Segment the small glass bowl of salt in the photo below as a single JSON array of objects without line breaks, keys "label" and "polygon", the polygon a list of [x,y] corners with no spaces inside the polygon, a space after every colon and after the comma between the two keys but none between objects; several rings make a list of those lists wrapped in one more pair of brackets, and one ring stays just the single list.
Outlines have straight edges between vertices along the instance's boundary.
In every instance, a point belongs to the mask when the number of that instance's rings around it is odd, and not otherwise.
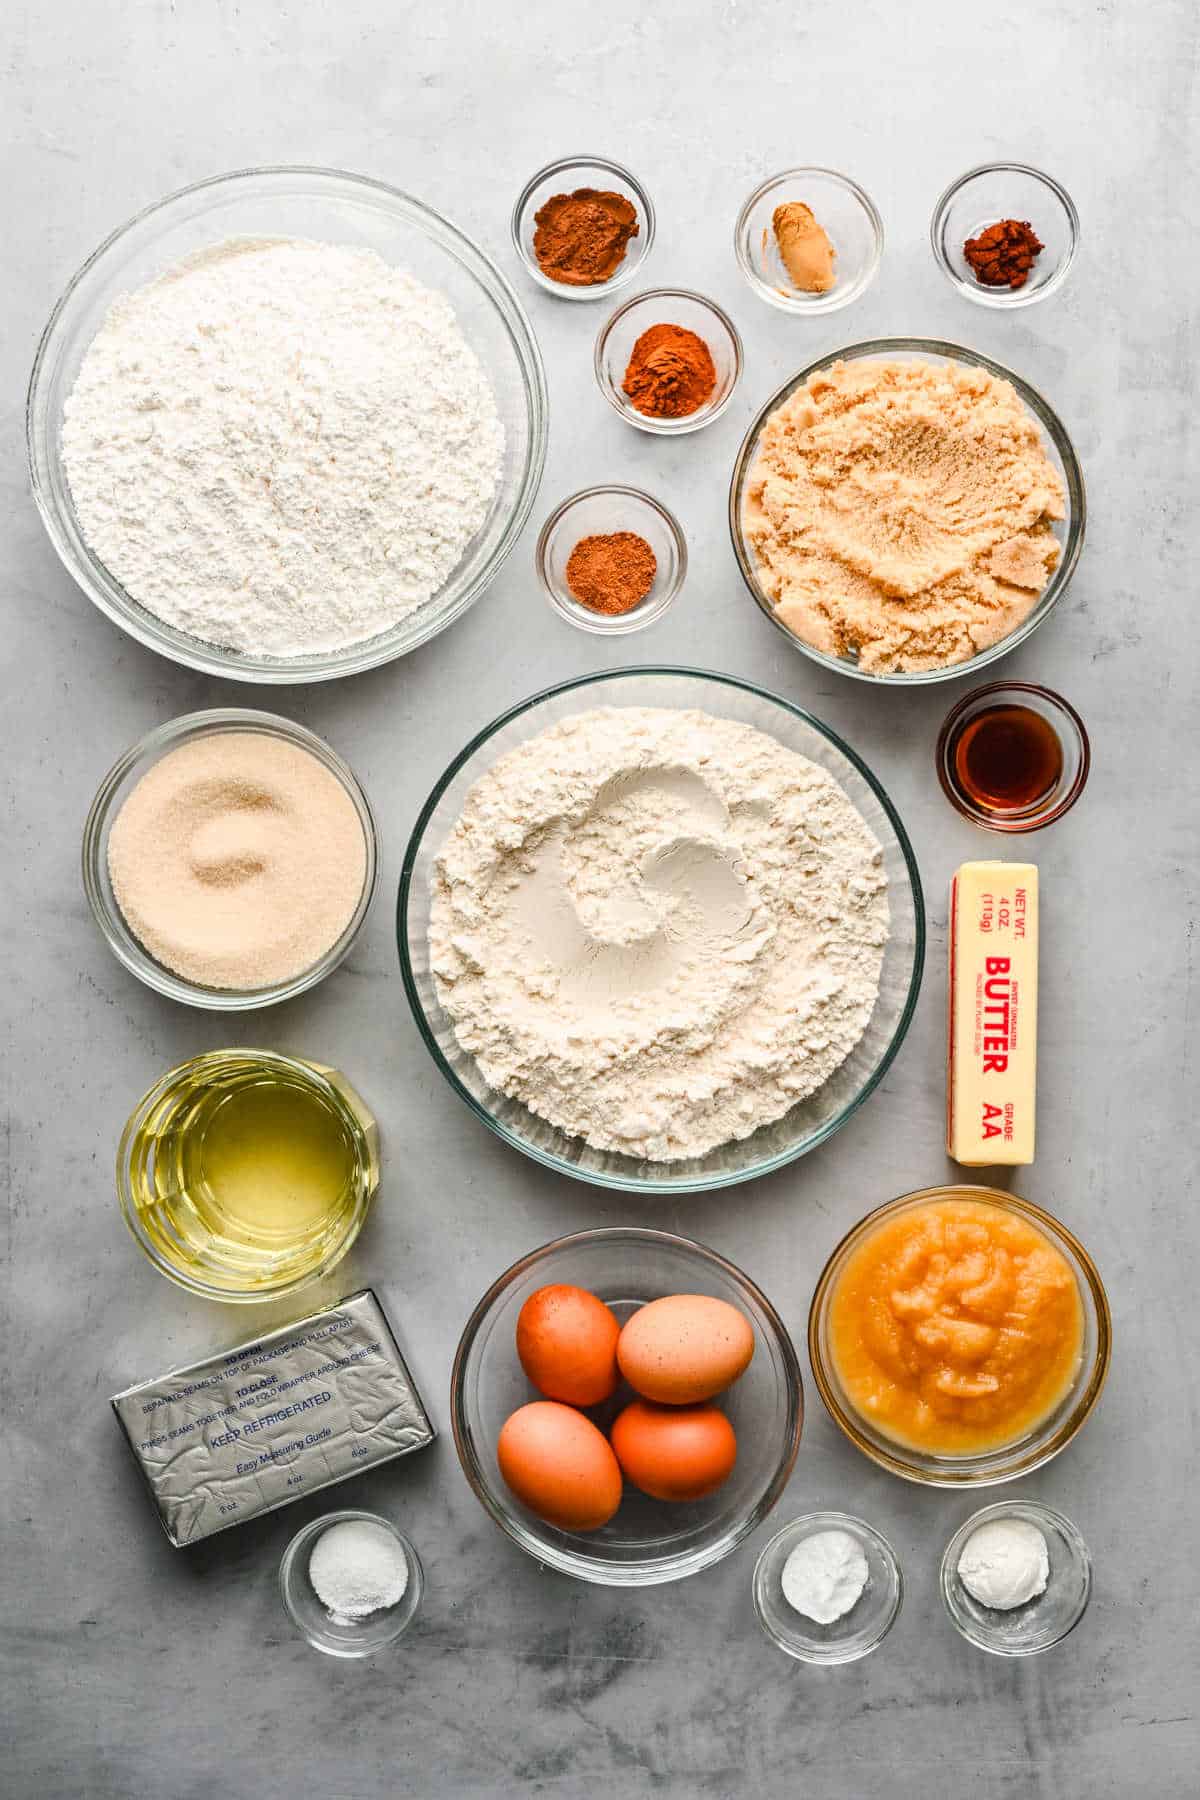
[{"label": "small glass bowl of salt", "polygon": [[291,1540],[280,1563],[279,1578],[281,1597],[291,1620],[312,1647],[326,1654],[347,1658],[367,1657],[393,1643],[408,1628],[420,1607],[424,1585],[423,1570],[415,1548],[403,1533],[385,1517],[364,1511],[343,1510],[321,1516],[301,1529]]},{"label": "small glass bowl of salt", "polygon": [[1031,1499],[993,1504],[973,1514],[952,1537],[942,1558],[939,1585],[946,1611],[959,1634],[976,1647],[996,1655],[1016,1657],[1040,1654],[1061,1642],[1082,1619],[1092,1592],[1092,1567],[1087,1545],[1072,1522],[1051,1507]]},{"label": "small glass bowl of salt", "polygon": [[897,1559],[888,1541],[865,1521],[840,1512],[814,1512],[795,1519],[770,1540],[759,1557],[753,1576],[753,1599],[759,1623],[770,1640],[789,1655],[806,1663],[831,1665],[855,1661],[877,1648],[894,1624],[902,1605],[903,1583]]}]

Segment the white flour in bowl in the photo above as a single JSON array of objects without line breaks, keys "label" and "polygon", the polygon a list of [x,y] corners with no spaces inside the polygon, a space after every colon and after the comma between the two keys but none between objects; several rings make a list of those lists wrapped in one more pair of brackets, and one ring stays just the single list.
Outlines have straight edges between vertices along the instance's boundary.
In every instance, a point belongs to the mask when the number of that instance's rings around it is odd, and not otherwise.
[{"label": "white flour in bowl", "polygon": [[487,516],[499,479],[504,437],[491,385],[445,297],[420,285],[369,250],[289,239],[233,239],[205,249],[114,304],[86,353],[64,411],[63,455],[73,503],[87,544],[125,591],[162,621],[207,642],[245,653],[285,658],[343,649],[391,628],[438,592]]},{"label": "white flour in bowl", "polygon": [[502,757],[474,786],[436,861],[428,944],[437,992],[461,1043],[492,1086],[596,1149],[659,1161],[686,1159],[750,1134],[820,1088],[859,1043],[875,1005],[890,920],[881,847],[853,804],[827,771],[754,728],[693,710],[601,708],[573,716]]}]

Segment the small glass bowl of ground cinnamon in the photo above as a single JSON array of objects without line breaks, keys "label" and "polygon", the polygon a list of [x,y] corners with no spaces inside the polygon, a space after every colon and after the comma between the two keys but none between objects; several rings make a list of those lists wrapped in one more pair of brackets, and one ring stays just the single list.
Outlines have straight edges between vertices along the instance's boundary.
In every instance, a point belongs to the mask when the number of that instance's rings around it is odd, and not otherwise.
[{"label": "small glass bowl of ground cinnamon", "polygon": [[609,296],[639,273],[655,239],[655,214],[650,198],[636,178],[619,164],[600,157],[569,157],[548,164],[532,177],[517,200],[511,223],[513,243],[529,275],[548,293],[567,300],[592,300]]},{"label": "small glass bowl of ground cinnamon", "polygon": [[600,390],[623,419],[642,430],[662,435],[682,435],[710,424],[725,409],[740,377],[743,358],[741,340],[731,318],[714,302],[687,290],[664,288],[644,291],[617,308],[600,332],[594,352],[594,369]]},{"label": "small glass bowl of ground cinnamon", "polygon": [[639,630],[662,618],[682,588],[687,568],[687,548],[682,529],[668,509],[646,492],[614,483],[582,490],[563,501],[548,518],[538,538],[535,559],[541,583],[553,610],[571,625],[596,635],[620,635]]},{"label": "small glass bowl of ground cinnamon", "polygon": [[[1075,257],[1079,240],[1079,218],[1071,197],[1054,178],[1032,167],[1013,163],[996,163],[973,168],[954,182],[939,199],[931,221],[931,242],[936,262],[957,291],[972,302],[997,309],[1028,306],[1047,298],[1063,285]],[[1022,244],[1029,244],[1028,255],[1021,255]],[[1000,255],[987,254],[993,244]]]}]

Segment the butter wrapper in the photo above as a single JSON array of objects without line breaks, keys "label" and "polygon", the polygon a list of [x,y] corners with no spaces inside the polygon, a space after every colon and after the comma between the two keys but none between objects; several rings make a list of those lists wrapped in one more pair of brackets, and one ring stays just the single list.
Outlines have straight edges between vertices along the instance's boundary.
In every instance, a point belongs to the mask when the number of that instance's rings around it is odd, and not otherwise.
[{"label": "butter wrapper", "polygon": [[967,862],[958,870],[951,887],[947,1118],[947,1154],[967,1167],[1031,1164],[1035,1155],[1038,971],[1038,871],[1035,864],[995,861]]},{"label": "butter wrapper", "polygon": [[316,1314],[192,1366],[125,1390],[110,1401],[151,1493],[166,1535],[174,1546],[183,1547],[431,1443],[435,1434],[377,1298],[365,1289]]}]

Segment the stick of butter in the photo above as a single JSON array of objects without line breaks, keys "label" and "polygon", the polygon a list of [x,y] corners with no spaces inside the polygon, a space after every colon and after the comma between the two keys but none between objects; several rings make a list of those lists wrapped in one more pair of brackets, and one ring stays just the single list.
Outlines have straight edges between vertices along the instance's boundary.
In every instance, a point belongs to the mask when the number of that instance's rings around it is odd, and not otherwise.
[{"label": "stick of butter", "polygon": [[951,886],[947,1110],[947,1153],[965,1166],[1032,1163],[1035,1145],[1038,922],[1038,873],[1036,864],[989,861],[962,864]]}]

